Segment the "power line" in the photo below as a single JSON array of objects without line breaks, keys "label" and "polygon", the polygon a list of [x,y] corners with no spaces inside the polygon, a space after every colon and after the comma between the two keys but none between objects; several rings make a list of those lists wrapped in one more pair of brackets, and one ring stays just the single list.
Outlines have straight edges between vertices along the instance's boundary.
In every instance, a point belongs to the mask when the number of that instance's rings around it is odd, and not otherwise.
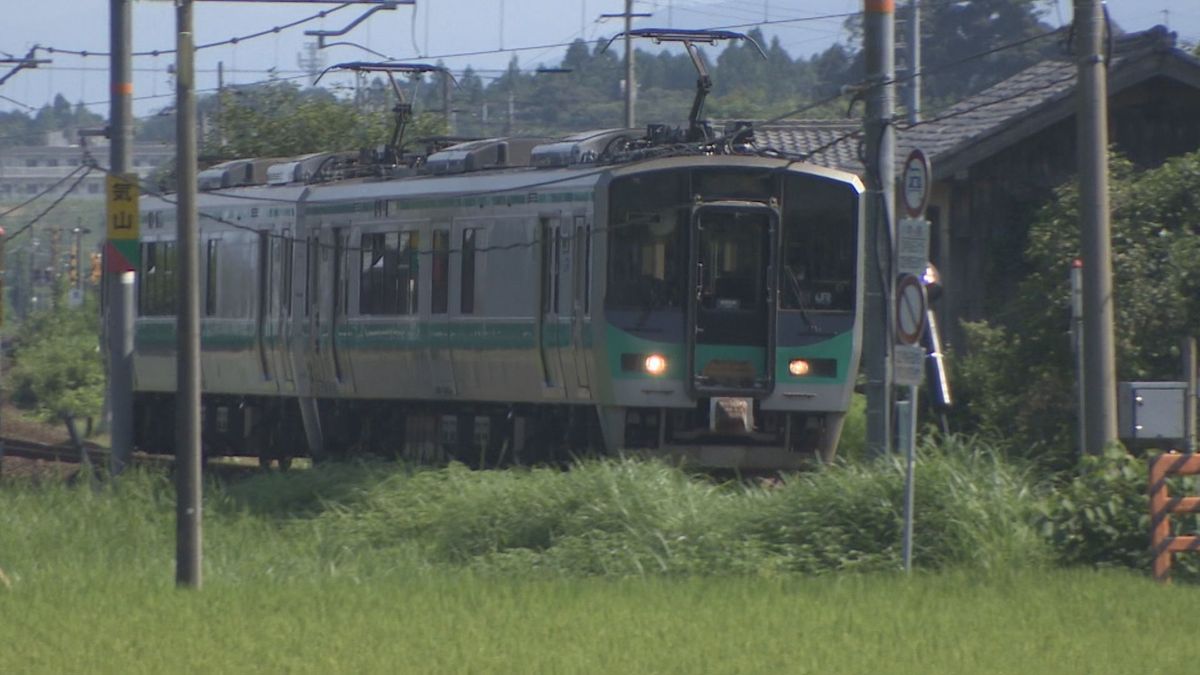
[{"label": "power line", "polygon": [[92,167],[88,166],[84,166],[85,171],[77,177],[75,181],[44,210],[23,226],[12,233],[5,236],[6,241],[10,241],[28,230],[54,209],[74,191],[79,185],[92,171]]},{"label": "power line", "polygon": [[[200,50],[229,45],[236,45],[242,42],[273,34],[322,18],[347,7],[354,3],[344,3],[332,9],[324,10],[303,18],[267,29],[241,36],[237,36],[214,42],[197,45],[194,50]],[[51,46],[41,46],[35,45],[33,49],[39,49],[52,53],[58,53],[83,57],[110,56],[110,52],[69,49]],[[148,56],[155,57],[176,53],[175,48],[168,49],[131,52],[131,56]]]},{"label": "power line", "polygon": [[0,213],[0,218],[3,218],[16,211],[21,209],[55,190],[62,184],[71,178],[81,170],[90,168],[86,164],[82,164],[64,176],[54,183],[25,201]]}]

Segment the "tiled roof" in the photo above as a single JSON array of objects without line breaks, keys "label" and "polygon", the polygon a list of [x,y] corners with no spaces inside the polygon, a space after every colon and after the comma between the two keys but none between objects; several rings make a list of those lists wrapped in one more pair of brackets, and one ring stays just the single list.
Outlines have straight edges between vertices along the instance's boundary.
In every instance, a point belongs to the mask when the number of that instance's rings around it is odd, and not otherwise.
[{"label": "tiled roof", "polygon": [[848,119],[831,121],[791,120],[775,122],[769,125],[756,126],[754,131],[756,144],[761,147],[768,147],[789,153],[809,156],[809,161],[828,167],[861,173],[862,165],[858,157],[858,138],[862,125],[860,120]]},{"label": "tiled roof", "polygon": [[[921,147],[933,162],[936,174],[939,163],[993,135],[1028,121],[1060,103],[1075,92],[1076,63],[1065,52],[1059,56],[1042,61],[938,113],[933,117],[911,128],[898,127],[896,158],[901,162],[912,148]],[[755,131],[759,144],[802,154],[815,152],[810,161],[824,165],[862,173],[863,167],[857,156],[860,135],[849,135],[843,140],[830,145],[838,137],[852,133],[862,123],[856,119],[830,122],[787,121],[760,126]],[[1187,62],[1200,71],[1200,61],[1175,47],[1175,35],[1161,25],[1146,31],[1128,34],[1117,39],[1110,68],[1110,79],[1124,67],[1154,55],[1166,55]]]}]

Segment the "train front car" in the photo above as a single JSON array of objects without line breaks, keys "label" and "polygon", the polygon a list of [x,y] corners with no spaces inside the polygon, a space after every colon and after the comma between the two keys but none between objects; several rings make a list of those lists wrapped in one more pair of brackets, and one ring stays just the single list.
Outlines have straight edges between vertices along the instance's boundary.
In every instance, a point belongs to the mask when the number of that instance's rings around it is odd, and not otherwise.
[{"label": "train front car", "polygon": [[658,160],[614,170],[600,193],[608,196],[599,205],[608,228],[604,262],[604,346],[609,386],[598,393],[606,446],[681,459],[704,468],[791,469],[833,459],[860,361],[863,276],[862,183],[853,175],[809,165],[755,157],[723,156]]}]

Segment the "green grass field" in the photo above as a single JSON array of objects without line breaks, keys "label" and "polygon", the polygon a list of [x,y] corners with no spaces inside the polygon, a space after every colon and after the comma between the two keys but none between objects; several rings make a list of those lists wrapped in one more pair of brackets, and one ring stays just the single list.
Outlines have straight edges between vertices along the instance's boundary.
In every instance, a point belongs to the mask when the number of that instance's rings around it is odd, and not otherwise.
[{"label": "green grass field", "polygon": [[669,672],[902,673],[1195,673],[1194,618],[1200,606],[1200,586],[1160,587],[1136,572],[1056,568],[1021,511],[1031,499],[1017,478],[985,460],[921,465],[927,494],[919,504],[918,572],[910,578],[897,573],[893,470],[884,466],[801,477],[773,489],[707,483],[660,465],[625,462],[590,463],[573,471],[470,472],[462,469],[411,472],[391,466],[329,467],[207,486],[204,588],[197,592],[174,588],[173,492],[165,477],[144,473],[130,475],[113,490],[24,481],[0,482],[0,617],[0,673],[322,672],[645,673]]}]

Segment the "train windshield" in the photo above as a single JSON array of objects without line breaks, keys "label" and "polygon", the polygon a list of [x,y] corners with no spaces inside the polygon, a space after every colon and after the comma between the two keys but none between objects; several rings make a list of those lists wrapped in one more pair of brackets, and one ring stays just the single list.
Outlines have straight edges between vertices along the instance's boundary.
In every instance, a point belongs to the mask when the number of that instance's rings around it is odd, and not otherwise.
[{"label": "train windshield", "polygon": [[854,310],[856,283],[856,259],[858,228],[858,193],[847,183],[814,176],[789,174],[785,177],[782,215],[783,229],[783,247],[781,253],[780,305],[782,309],[843,312]]},{"label": "train windshield", "polygon": [[614,182],[611,194],[610,242],[606,306],[611,309],[657,309],[682,308],[686,302],[685,291],[688,275],[687,233],[690,213],[687,197],[686,174],[681,172],[660,172],[626,178]]}]

